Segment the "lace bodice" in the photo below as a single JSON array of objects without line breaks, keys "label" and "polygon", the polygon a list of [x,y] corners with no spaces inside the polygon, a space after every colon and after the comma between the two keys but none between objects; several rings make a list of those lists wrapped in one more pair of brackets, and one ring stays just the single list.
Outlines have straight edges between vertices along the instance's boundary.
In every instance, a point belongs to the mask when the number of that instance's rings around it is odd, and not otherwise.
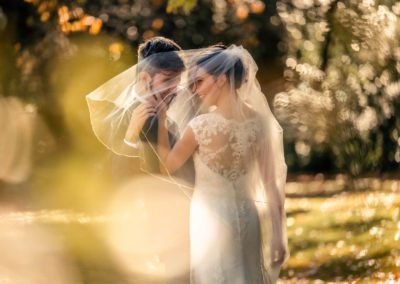
[{"label": "lace bodice", "polygon": [[205,164],[213,171],[233,182],[246,173],[257,152],[257,141],[261,134],[261,122],[256,116],[242,121],[230,120],[215,112],[205,114],[199,115],[190,121],[189,125],[192,129],[199,146],[198,153],[200,160]]}]

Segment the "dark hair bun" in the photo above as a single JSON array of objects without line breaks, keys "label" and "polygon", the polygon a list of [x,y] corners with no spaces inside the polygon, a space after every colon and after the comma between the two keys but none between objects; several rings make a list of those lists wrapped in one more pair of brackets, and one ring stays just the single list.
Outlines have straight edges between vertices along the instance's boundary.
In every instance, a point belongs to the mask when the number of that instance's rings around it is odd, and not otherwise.
[{"label": "dark hair bun", "polygon": [[237,57],[237,61],[235,63],[233,67],[234,71],[235,87],[237,89],[241,87],[244,81],[246,74],[245,70],[244,65],[241,58],[235,55],[232,55],[236,57]]},{"label": "dark hair bun", "polygon": [[[211,46],[207,48],[207,51],[199,57],[196,61],[196,65],[200,66],[206,70],[206,72],[214,76],[218,76],[224,74],[229,78],[233,77],[235,89],[237,89],[241,87],[244,81],[246,74],[243,62],[241,58],[236,54],[230,51],[225,45],[221,44],[217,44]],[[229,66],[231,65],[231,67],[227,68],[227,64]],[[234,61],[233,65],[230,64]]]}]

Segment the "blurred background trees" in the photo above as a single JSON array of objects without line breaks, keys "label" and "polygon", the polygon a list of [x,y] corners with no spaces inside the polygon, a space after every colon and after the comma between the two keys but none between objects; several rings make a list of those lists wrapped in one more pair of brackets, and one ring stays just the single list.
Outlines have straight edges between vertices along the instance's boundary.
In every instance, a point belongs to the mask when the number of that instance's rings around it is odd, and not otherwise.
[{"label": "blurred background trees", "polygon": [[369,172],[398,171],[400,160],[400,76],[400,50],[399,45],[400,33],[400,3],[396,1],[336,1],[278,1],[277,10],[286,30],[285,45],[287,49],[284,76],[291,85],[289,91],[279,94],[276,103],[276,111],[287,132],[286,141],[289,148],[295,148],[294,156],[288,158],[301,167],[311,165],[313,169],[328,157],[335,168],[353,175]]},{"label": "blurred background trees", "polygon": [[[285,130],[286,158],[291,172],[344,172],[354,174],[399,170],[400,154],[399,73],[400,69],[399,26],[400,5],[397,1],[351,0],[292,0],[270,1],[248,0],[233,1],[227,0],[170,1],[156,0],[97,0],[93,1],[77,0],[70,1],[50,0],[18,0],[14,1],[0,1],[0,96],[16,96],[35,106],[43,117],[60,146],[83,143],[77,137],[91,134],[83,97],[98,85],[135,63],[136,48],[140,42],[157,35],[172,38],[185,49],[202,47],[219,42],[241,44],[251,51],[259,65],[259,80],[271,104],[275,96],[275,112]],[[84,132],[73,130],[84,124]],[[92,148],[88,146],[81,148],[82,152]]]}]

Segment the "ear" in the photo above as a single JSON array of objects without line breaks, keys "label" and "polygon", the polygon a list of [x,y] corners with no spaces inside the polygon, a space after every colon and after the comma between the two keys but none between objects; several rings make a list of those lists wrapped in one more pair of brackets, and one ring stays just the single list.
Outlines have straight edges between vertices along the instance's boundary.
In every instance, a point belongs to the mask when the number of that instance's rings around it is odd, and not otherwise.
[{"label": "ear", "polygon": [[147,83],[149,83],[151,80],[150,74],[149,73],[145,71],[142,71],[140,72],[138,77],[140,82]]},{"label": "ear", "polygon": [[221,87],[226,83],[227,79],[226,75],[222,75],[218,76],[216,83],[218,87]]}]

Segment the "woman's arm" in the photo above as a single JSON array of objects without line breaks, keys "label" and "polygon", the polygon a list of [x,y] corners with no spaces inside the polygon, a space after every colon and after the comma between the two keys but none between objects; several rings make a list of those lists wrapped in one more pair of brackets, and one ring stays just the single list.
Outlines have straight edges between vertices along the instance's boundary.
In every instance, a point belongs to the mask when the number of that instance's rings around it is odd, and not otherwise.
[{"label": "woman's arm", "polygon": [[167,121],[165,113],[159,113],[158,134],[158,153],[160,157],[160,172],[163,174],[172,173],[179,169],[188,159],[194,152],[198,145],[194,135],[193,130],[189,127],[186,128],[181,138],[177,141],[172,149],[170,148],[170,144],[167,126]]},{"label": "woman's arm", "polygon": [[268,163],[265,157],[269,155],[264,155],[260,154],[258,157],[258,164],[260,168],[260,172],[262,176],[262,180],[264,185],[265,194],[267,199],[267,209],[269,213],[271,221],[272,228],[271,229],[271,240],[270,238],[271,246],[271,265],[273,266],[282,264],[288,252],[286,250],[283,237],[284,237],[283,232],[285,224],[284,211],[284,205],[285,201],[279,189],[275,179],[274,167]]}]

